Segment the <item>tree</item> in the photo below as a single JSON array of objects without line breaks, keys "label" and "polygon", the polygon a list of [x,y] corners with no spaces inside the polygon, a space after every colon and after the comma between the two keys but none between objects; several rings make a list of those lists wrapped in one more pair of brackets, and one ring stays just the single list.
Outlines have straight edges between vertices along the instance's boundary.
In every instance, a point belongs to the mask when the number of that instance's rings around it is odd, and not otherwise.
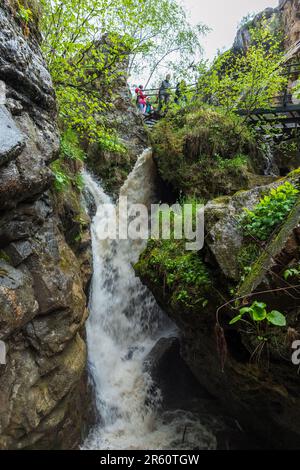
[{"label": "tree", "polygon": [[[102,139],[109,146],[114,146],[116,139],[105,132],[105,125],[102,112],[107,108],[111,91],[116,80],[124,71],[121,65],[131,47],[131,38],[125,36],[121,38],[112,32],[110,19],[107,13],[111,8],[115,8],[115,2],[110,0],[54,0],[50,2],[43,0],[44,15],[41,28],[43,36],[42,48],[48,64],[58,99],[60,120],[75,129],[88,140],[97,140]],[[107,29],[108,33],[103,38],[103,33]],[[131,1],[122,0],[125,5]]]},{"label": "tree", "polygon": [[275,97],[281,94],[287,82],[286,77],[282,74],[280,66],[284,58],[284,53],[282,47],[282,38],[280,33],[275,34],[268,22],[263,19],[260,27],[254,27],[250,28],[251,41],[246,51],[237,53],[232,49],[218,56],[210,68],[199,68],[200,76],[198,87],[202,98],[222,107],[228,112],[243,108],[249,116],[255,108],[266,108],[270,107]]},{"label": "tree", "polygon": [[43,50],[46,57],[57,95],[61,120],[73,128],[90,140],[102,140],[103,144],[116,146],[116,138],[110,132],[106,133],[104,113],[110,102],[110,95],[127,67],[129,71],[148,69],[151,79],[158,67],[170,59],[174,62],[176,58],[184,62],[185,71],[188,58],[192,60],[201,50],[199,38],[205,28],[199,25],[193,29],[190,25],[183,8],[174,0],[84,0],[42,0],[44,12],[41,28],[43,36]]},{"label": "tree", "polygon": [[129,74],[137,76],[142,74],[145,78],[145,87],[152,85],[157,76],[165,75],[166,70],[176,76],[180,75],[182,78],[193,75],[194,69],[194,65],[202,54],[201,39],[204,34],[208,31],[207,27],[201,23],[193,26],[190,23],[185,10],[176,0],[149,0],[145,1],[135,0],[135,21],[128,21],[121,25],[125,34],[131,36],[134,40],[129,67]]}]

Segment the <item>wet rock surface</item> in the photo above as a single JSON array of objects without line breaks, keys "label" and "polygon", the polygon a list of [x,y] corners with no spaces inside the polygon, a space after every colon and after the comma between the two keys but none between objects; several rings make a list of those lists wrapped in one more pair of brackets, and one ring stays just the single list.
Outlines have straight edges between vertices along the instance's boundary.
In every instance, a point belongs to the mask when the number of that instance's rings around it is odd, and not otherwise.
[{"label": "wet rock surface", "polygon": [[50,77],[41,54],[37,38],[33,31],[27,38],[7,7],[0,5],[0,81],[5,92],[4,103],[0,108],[0,339],[5,341],[7,351],[6,364],[0,366],[0,449],[49,449],[76,448],[80,442],[87,408],[86,350],[84,325],[88,315],[85,294],[91,273],[90,240],[87,220],[82,235],[84,242],[78,241],[72,245],[76,213],[72,213],[68,220],[63,197],[54,194],[52,188],[53,176],[48,164],[58,155],[59,141],[56,120],[56,104]]},{"label": "wet rock surface", "polygon": [[127,81],[127,77],[125,73],[119,76],[114,87],[115,91],[113,97],[108,98],[108,106],[105,114],[107,121],[107,127],[117,134],[118,142],[123,148],[123,152],[114,152],[101,147],[98,143],[89,144],[87,150],[87,166],[90,171],[100,179],[106,192],[114,196],[116,196],[136,162],[137,158],[150,144],[147,132],[143,126],[142,116],[133,103],[131,93]]},{"label": "wet rock surface", "polygon": [[24,136],[17,127],[10,114],[4,106],[0,105],[0,157],[0,164],[1,166],[18,155],[22,150],[25,145],[25,138]]},{"label": "wet rock surface", "polygon": [[[299,425],[300,421],[299,408],[300,400],[298,367],[292,363],[292,341],[299,338],[299,292],[297,279],[284,280],[284,270],[299,263],[299,231],[300,217],[298,201],[280,228],[264,247],[243,279],[239,278],[238,256],[244,237],[236,220],[243,207],[253,208],[263,194],[275,185],[282,184],[282,180],[266,187],[240,192],[231,197],[220,198],[207,204],[205,259],[207,264],[218,274],[211,288],[214,293],[205,307],[193,312],[187,303],[171,302],[171,294],[143,271],[142,280],[152,291],[159,304],[181,330],[181,345],[180,354],[198,381],[217,401],[219,406],[223,405],[223,413],[233,416],[246,433],[264,440],[258,443],[258,447],[290,449],[298,449],[300,444]],[[243,324],[229,325],[230,320],[239,313],[235,303],[227,304],[228,300],[242,297],[241,306],[250,304],[255,300],[266,303],[268,311],[275,310],[286,313],[287,327],[270,330],[267,343],[262,345],[256,333]],[[172,369],[174,355],[169,356],[174,344],[157,346],[151,365],[155,369],[154,376],[162,369],[168,371],[167,365]],[[172,380],[166,385],[162,381],[162,389],[172,396]],[[238,286],[233,298],[228,291],[234,285]],[[249,441],[249,448],[256,448],[257,443]],[[201,399],[195,409],[201,410]],[[217,308],[223,306],[216,317]]]}]

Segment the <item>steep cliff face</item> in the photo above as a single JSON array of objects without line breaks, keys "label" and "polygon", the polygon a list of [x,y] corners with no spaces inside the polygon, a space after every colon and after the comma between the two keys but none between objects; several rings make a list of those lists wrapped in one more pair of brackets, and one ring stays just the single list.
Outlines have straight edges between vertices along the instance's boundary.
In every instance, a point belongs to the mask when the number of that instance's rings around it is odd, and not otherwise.
[{"label": "steep cliff face", "polygon": [[253,20],[242,26],[239,30],[236,36],[233,47],[237,50],[242,50],[247,48],[251,39],[249,31],[249,27],[254,27],[260,24],[262,18],[266,19],[269,24],[277,31],[281,30],[285,36],[284,46],[287,50],[293,46],[300,40],[300,4],[299,0],[279,0],[279,4],[277,8],[268,8],[255,16]]},{"label": "steep cliff face", "polygon": [[5,1],[0,4],[0,182],[0,338],[6,345],[6,364],[0,365],[0,449],[23,448],[71,448],[78,444],[83,423],[83,411],[86,407],[86,382],[85,378],[86,348],[84,337],[84,325],[87,315],[85,289],[90,273],[89,259],[85,252],[85,259],[78,260],[76,256],[86,248],[79,244],[72,250],[66,241],[71,228],[68,224],[68,204],[52,193],[53,176],[49,167],[50,162],[57,157],[59,146],[58,130],[56,124],[56,105],[50,77],[40,52],[37,36],[34,27],[27,29],[19,22],[16,10],[10,9]]},{"label": "steep cliff face", "polygon": [[282,17],[282,21],[283,23],[286,36],[286,47],[288,48],[294,45],[298,41],[300,40],[300,4],[299,0],[280,0],[279,5],[279,10]]}]

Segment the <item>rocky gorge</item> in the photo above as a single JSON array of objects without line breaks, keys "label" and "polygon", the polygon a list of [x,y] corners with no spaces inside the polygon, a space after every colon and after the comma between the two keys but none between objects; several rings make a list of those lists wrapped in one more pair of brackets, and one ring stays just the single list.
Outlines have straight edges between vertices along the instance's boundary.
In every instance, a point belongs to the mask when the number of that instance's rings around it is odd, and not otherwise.
[{"label": "rocky gorge", "polygon": [[[241,448],[300,448],[299,381],[298,368],[291,362],[292,342],[300,338],[298,268],[300,260],[299,138],[273,146],[272,163],[243,125],[214,111],[195,107],[165,116],[149,134],[132,102],[125,75],[118,78],[118,89],[107,117],[125,151],[120,153],[83,141],[82,146],[86,154],[83,191],[72,182],[65,191],[55,191],[55,178],[51,168],[62,150],[55,92],[40,47],[41,38],[38,29],[38,3],[31,6],[34,16],[29,33],[16,14],[13,2],[2,0],[0,7],[0,338],[6,349],[6,362],[0,365],[0,449],[158,448],[190,449]],[[150,240],[130,244],[99,240],[96,231],[111,216],[100,209],[102,204],[110,203],[117,207],[118,195],[126,195],[131,203],[202,201],[205,206],[205,245],[200,252],[186,252],[181,241]],[[264,197],[270,197],[291,184],[297,196],[281,224],[264,240],[246,233],[239,222],[245,208],[253,212]],[[229,324],[240,308],[254,302],[264,303],[268,309],[283,312],[287,319],[287,327],[257,334],[240,323]],[[286,31],[286,51],[300,38],[299,0],[281,0],[277,9],[264,12]],[[238,32],[234,47],[238,50],[248,47],[248,25]],[[75,173],[82,164],[70,161],[68,171]]]}]

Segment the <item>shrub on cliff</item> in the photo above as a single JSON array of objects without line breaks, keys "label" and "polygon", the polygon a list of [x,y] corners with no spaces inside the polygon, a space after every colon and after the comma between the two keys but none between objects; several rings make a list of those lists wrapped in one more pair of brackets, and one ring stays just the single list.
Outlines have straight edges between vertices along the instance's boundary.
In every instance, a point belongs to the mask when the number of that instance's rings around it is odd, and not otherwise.
[{"label": "shrub on cliff", "polygon": [[241,225],[246,235],[251,236],[260,240],[266,241],[274,231],[285,219],[296,202],[299,194],[299,190],[294,185],[287,181],[282,185],[277,188],[273,188],[268,194],[264,196],[254,208],[253,210],[245,209],[245,213],[241,220]]},{"label": "shrub on cliff", "polygon": [[152,136],[153,147],[161,177],[166,182],[172,185],[174,190],[185,195],[203,197],[208,199],[215,196],[231,193],[248,186],[248,169],[251,165],[251,157],[256,154],[255,141],[250,131],[236,115],[225,114],[209,107],[204,107],[197,103],[193,103],[189,110],[171,111],[155,126]]},{"label": "shrub on cliff", "polygon": [[281,95],[287,83],[287,76],[283,74],[280,66],[284,59],[285,52],[282,47],[283,36],[281,31],[276,32],[270,23],[264,17],[259,24],[249,28],[249,44],[245,50],[238,53],[233,49],[217,56],[212,65],[207,69],[200,64],[200,76],[198,86],[198,93],[202,98],[222,107],[228,112],[240,109],[245,109],[249,115],[255,108],[266,108],[270,107],[275,97]]}]

